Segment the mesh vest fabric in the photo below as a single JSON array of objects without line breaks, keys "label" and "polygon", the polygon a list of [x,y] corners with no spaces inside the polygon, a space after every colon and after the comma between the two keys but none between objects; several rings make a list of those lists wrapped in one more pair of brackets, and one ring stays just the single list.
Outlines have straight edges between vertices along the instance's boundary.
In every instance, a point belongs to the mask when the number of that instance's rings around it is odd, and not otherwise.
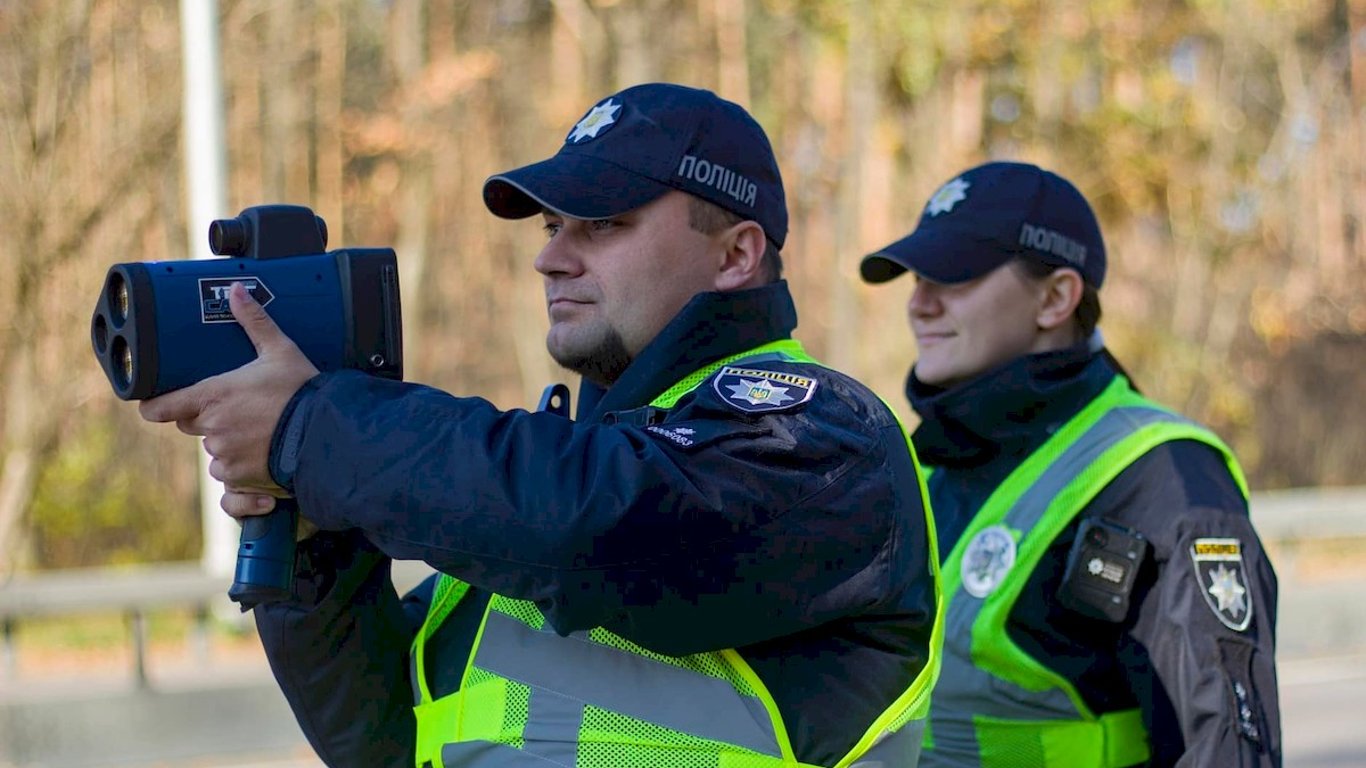
[{"label": "mesh vest fabric", "polygon": [[[924,764],[948,766],[1065,766],[1069,768],[1116,768],[1145,762],[1149,755],[1147,735],[1138,709],[1100,714],[1092,713],[1072,683],[1023,651],[1009,637],[1006,627],[1010,612],[1033,571],[1052,542],[1111,480],[1156,445],[1175,440],[1198,440],[1220,451],[1245,496],[1245,478],[1228,448],[1208,430],[1136,394],[1122,376],[1117,379],[1023,463],[990,496],[963,533],[944,563],[945,635],[943,670],[933,699],[925,741]],[[1015,558],[1004,578],[983,597],[976,597],[963,588],[963,560],[969,544],[979,533],[993,527],[1004,530],[1016,541]]]},{"label": "mesh vest fabric", "polygon": [[[425,644],[468,589],[463,583],[444,575],[439,579],[425,623],[414,641],[412,661],[419,766],[481,768],[820,768],[798,761],[774,699],[748,663],[733,649],[675,657],[659,655],[601,628],[562,637],[553,632],[534,603],[493,595],[487,608],[458,691],[434,700],[427,687]],[[880,716],[835,768],[869,768],[914,765],[919,751],[931,685],[940,660],[936,644],[926,666],[907,691]],[[723,365],[741,361],[751,364],[768,360],[814,364],[797,342],[784,339],[717,362],[688,376],[650,403],[653,407],[669,409]],[[942,637],[936,621],[935,641]]]}]

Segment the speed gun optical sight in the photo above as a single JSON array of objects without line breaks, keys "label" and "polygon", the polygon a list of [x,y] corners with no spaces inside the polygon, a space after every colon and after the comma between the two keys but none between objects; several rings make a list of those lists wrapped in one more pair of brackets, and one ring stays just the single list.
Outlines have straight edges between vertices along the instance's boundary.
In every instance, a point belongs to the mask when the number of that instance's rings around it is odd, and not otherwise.
[{"label": "speed gun optical sight", "polygon": [[[117,397],[126,400],[147,399],[240,367],[256,358],[255,348],[228,308],[230,285],[239,281],[321,372],[348,368],[395,380],[402,378],[401,308],[396,257],[392,248],[353,248],[326,252],[327,224],[307,207],[270,204],[246,209],[235,218],[212,221],[208,233],[211,252],[227,258],[114,264],[109,269],[91,321],[91,345]],[[244,523],[235,579],[228,596],[246,607],[289,597],[293,585],[297,507],[293,499],[280,499],[272,514],[247,518]]]}]

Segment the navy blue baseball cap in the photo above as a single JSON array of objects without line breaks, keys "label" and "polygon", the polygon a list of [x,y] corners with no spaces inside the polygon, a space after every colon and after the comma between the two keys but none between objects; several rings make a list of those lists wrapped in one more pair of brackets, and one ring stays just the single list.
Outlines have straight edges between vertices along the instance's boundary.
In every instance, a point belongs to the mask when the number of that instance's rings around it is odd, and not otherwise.
[{"label": "navy blue baseball cap", "polygon": [[670,84],[655,83],[634,86],[601,100],[573,125],[558,152],[549,159],[489,177],[483,186],[486,207],[497,216],[512,219],[530,217],[546,209],[576,219],[610,218],[641,206],[674,189],[695,195],[748,220],[755,220],[775,246],[783,247],[788,221],[784,190],[775,156],[765,132],[747,111],[709,91]]},{"label": "navy blue baseball cap", "polygon": [[906,237],[867,256],[861,262],[861,277],[870,284],[888,281],[909,270],[938,283],[960,283],[980,277],[1018,256],[1060,267],[1071,267],[1079,272],[1085,284],[1100,289],[1106,270],[1106,253],[1099,225],[1089,204],[1075,186],[1058,175],[1027,163],[993,162],[972,168],[941,186],[926,204],[915,230]]}]

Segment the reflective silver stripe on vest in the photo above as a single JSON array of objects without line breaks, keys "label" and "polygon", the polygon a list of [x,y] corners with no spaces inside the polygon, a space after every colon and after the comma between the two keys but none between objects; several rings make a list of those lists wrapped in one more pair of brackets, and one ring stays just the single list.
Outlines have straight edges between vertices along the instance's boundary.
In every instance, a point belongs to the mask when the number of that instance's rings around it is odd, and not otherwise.
[{"label": "reflective silver stripe on vest", "polygon": [[898,732],[889,734],[866,752],[857,760],[851,764],[849,768],[906,768],[910,766],[917,766],[922,742],[925,722],[922,718],[907,722]]},{"label": "reflective silver stripe on vest", "polygon": [[569,759],[565,761],[548,758],[509,746],[485,741],[470,741],[443,744],[441,751],[442,762],[448,768],[552,768],[557,765],[566,768],[574,768],[573,744],[568,744]]},{"label": "reflective silver stripe on vest", "polygon": [[781,755],[767,709],[759,699],[740,694],[729,682],[588,640],[584,631],[562,637],[547,629],[540,632],[501,612],[490,610],[474,662],[477,667],[531,687],[529,726],[524,734],[526,750],[559,760],[542,749],[566,745],[571,751],[579,739],[584,704],[698,737],[743,747],[772,757]]},{"label": "reflective silver stripe on vest", "polygon": [[[1082,720],[1067,693],[1057,688],[1034,692],[980,670],[972,661],[972,632],[985,601],[967,594],[961,587],[952,595],[947,596],[944,654],[940,677],[931,700],[930,727],[934,747],[922,757],[921,766],[975,766],[980,764],[980,750],[973,722],[974,715],[1009,720]],[[1135,406],[1112,408],[1065,450],[1012,505],[1001,522],[1013,530],[1031,531],[1061,491],[1108,449],[1146,426],[1160,422],[1190,423],[1174,413],[1154,408]],[[1069,511],[1075,517],[1080,508]],[[1012,569],[1025,566],[1017,562]]]},{"label": "reflective silver stripe on vest", "polygon": [[417,655],[414,651],[409,653],[409,679],[413,697],[413,702],[418,703],[423,703],[419,681],[422,670],[419,669],[417,663]]}]

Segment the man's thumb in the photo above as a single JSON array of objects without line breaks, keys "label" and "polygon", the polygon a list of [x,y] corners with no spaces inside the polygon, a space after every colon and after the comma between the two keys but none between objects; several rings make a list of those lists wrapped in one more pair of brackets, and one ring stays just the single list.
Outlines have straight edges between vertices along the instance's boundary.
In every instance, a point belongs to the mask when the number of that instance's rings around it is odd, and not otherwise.
[{"label": "man's thumb", "polygon": [[235,282],[230,286],[229,297],[230,308],[234,317],[244,330],[259,354],[281,337],[281,331],[263,307],[248,292],[242,282]]}]

